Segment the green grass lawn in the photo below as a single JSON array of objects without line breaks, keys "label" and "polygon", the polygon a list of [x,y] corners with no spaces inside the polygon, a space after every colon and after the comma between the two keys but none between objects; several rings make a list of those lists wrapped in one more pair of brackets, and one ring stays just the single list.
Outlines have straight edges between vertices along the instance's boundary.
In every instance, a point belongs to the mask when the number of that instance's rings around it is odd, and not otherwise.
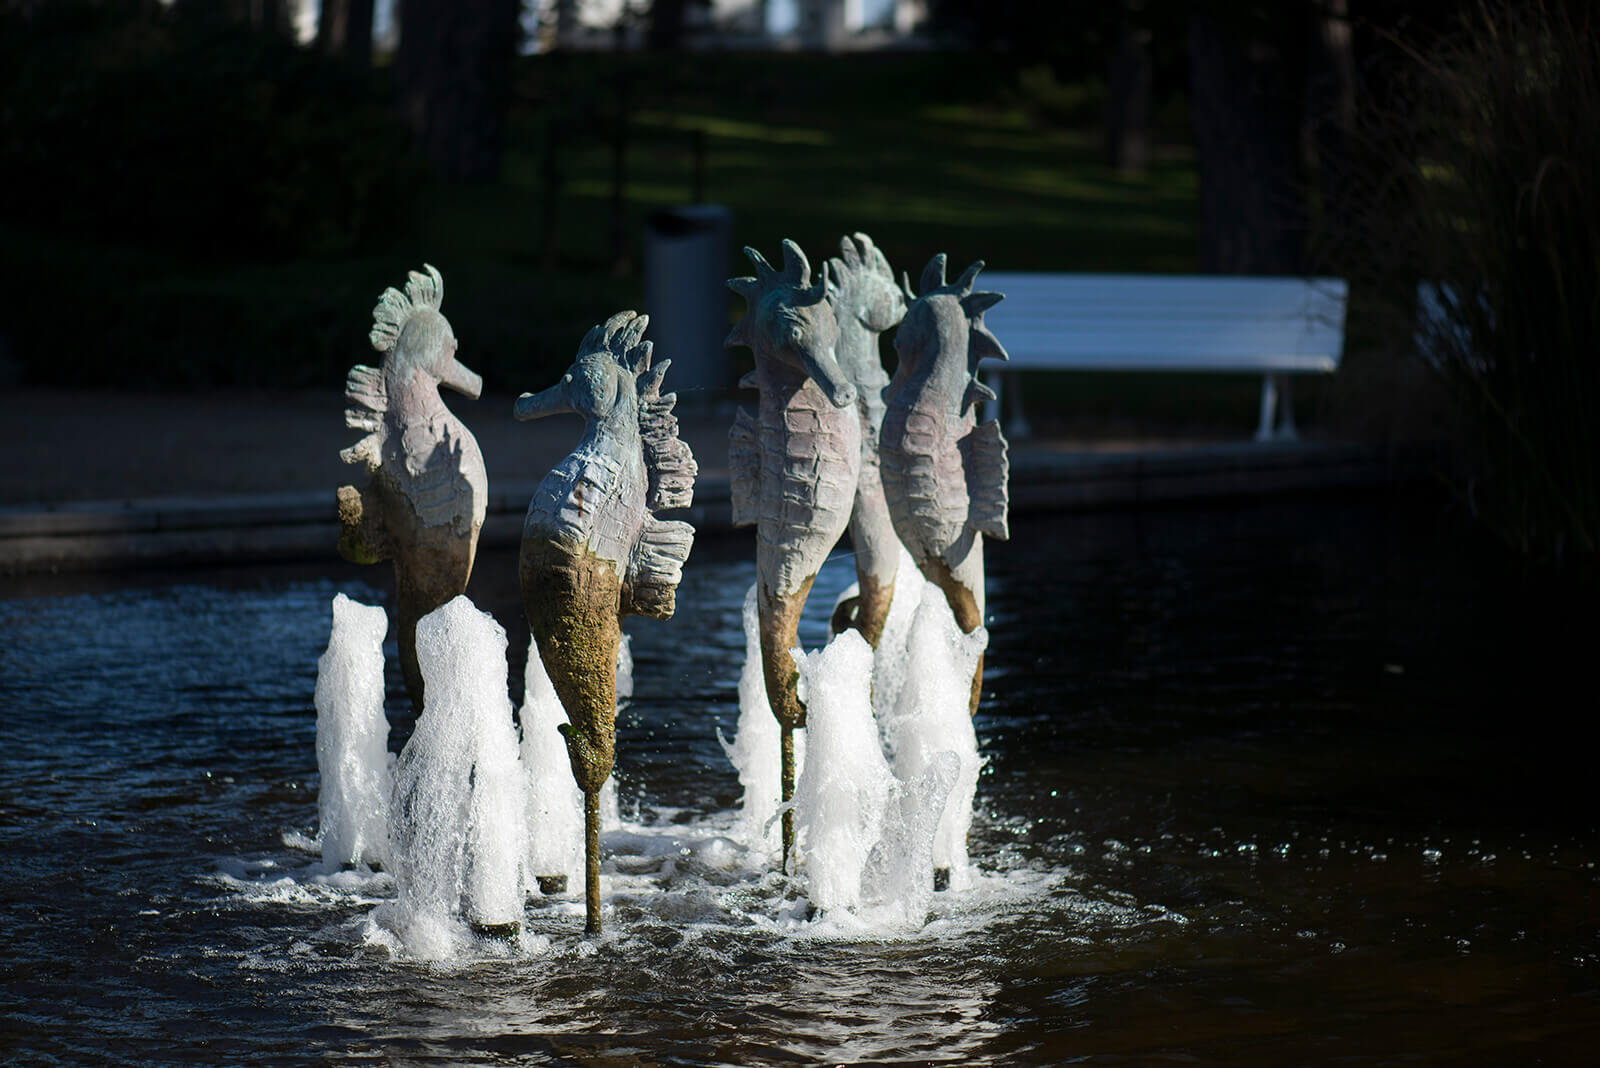
[{"label": "green grass lawn", "polygon": [[[834,250],[841,235],[857,230],[870,232],[896,265],[916,271],[935,252],[946,251],[954,263],[983,258],[997,269],[1179,271],[1193,267],[1195,180],[1187,144],[1165,144],[1147,176],[1120,177],[1102,163],[1098,128],[1063,129],[1032,120],[1009,68],[989,56],[904,54],[829,57],[777,54],[760,56],[711,56],[653,62],[641,57],[608,74],[597,57],[568,57],[560,68],[530,66],[500,192],[511,208],[503,226],[474,230],[470,219],[450,212],[479,250],[497,246],[506,258],[524,256],[540,239],[538,204],[545,123],[563,111],[580,131],[563,143],[559,263],[579,269],[608,261],[612,215],[611,140],[621,83],[631,101],[626,197],[634,263],[643,219],[653,210],[689,202],[692,195],[691,136],[703,136],[706,199],[727,205],[734,212],[736,241],[775,256],[778,241],[789,236],[817,257]],[[559,80],[577,83],[585,109],[564,104]]]},{"label": "green grass lawn", "polygon": [[[619,308],[643,306],[642,241],[648,215],[693,199],[694,137],[702,139],[704,196],[733,212],[732,272],[748,270],[740,249],[748,244],[776,262],[783,238],[795,239],[816,263],[836,250],[841,235],[866,230],[914,283],[930,255],[947,252],[953,272],[980,258],[995,270],[1181,272],[1194,269],[1196,179],[1183,122],[1160,129],[1153,163],[1142,176],[1119,175],[1103,163],[1099,126],[1048,121],[1007,59],[975,53],[903,53],[838,56],[710,53],[675,57],[584,55],[531,57],[523,62],[500,181],[486,186],[428,186],[388,231],[384,248],[336,259],[205,262],[153,250],[50,237],[15,223],[0,237],[34,246],[39,271],[7,270],[12,292],[47,305],[78,278],[100,278],[101,296],[82,304],[66,332],[80,355],[70,368],[19,329],[17,354],[31,379],[187,385],[236,382],[339,386],[348,365],[373,358],[365,340],[373,298],[426,260],[446,276],[446,310],[462,340],[464,358],[497,390],[541,387],[565,366],[587,327]],[[1195,389],[1192,402],[1170,403],[1173,385],[1133,376],[1044,376],[1028,386],[1037,416],[1072,410],[1076,393],[1095,414],[1124,408],[1179,422],[1198,403],[1197,421],[1233,424],[1252,417],[1256,385],[1247,380]],[[613,137],[624,98],[628,131],[620,258],[613,254]],[[551,204],[546,179],[553,144],[560,181]],[[104,289],[108,264],[121,284]],[[730,297],[730,319],[743,311]]]},{"label": "green grass lawn", "polygon": [[[1039,118],[1015,71],[994,56],[906,54],[844,56],[723,54],[682,58],[571,56],[528,61],[501,182],[490,190],[436,188],[420,221],[420,241],[441,264],[493,265],[475,284],[500,295],[480,310],[497,337],[519,338],[520,350],[487,353],[485,374],[528,375],[556,374],[587,326],[618,308],[643,305],[643,233],[650,213],[694,200],[694,137],[700,137],[705,199],[728,206],[733,216],[732,273],[750,270],[740,248],[751,246],[776,263],[784,237],[798,241],[816,266],[848,232],[866,230],[913,283],[932,254],[946,252],[953,272],[980,258],[994,270],[1184,272],[1195,266],[1195,173],[1185,128],[1167,128],[1144,175],[1120,175],[1104,164],[1098,126],[1067,127]],[[1244,376],[1195,381],[1188,399],[1169,376],[1039,376],[1026,385],[1041,421],[1082,412],[1088,426],[1122,410],[1169,423],[1250,426],[1258,383]],[[623,256],[614,258],[613,144],[620,98],[628,102]],[[560,179],[555,206],[545,200],[552,122]],[[730,298],[730,320],[743,310]]]}]

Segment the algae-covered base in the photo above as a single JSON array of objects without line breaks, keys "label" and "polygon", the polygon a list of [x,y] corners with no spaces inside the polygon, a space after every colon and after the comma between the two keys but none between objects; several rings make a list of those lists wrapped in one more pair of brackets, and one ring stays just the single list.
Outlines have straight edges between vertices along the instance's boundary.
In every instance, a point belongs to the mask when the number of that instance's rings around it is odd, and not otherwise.
[{"label": "algae-covered base", "polygon": [[513,921],[504,923],[484,923],[474,922],[469,925],[471,932],[478,938],[488,940],[495,940],[513,943],[517,941],[521,928],[520,922]]}]

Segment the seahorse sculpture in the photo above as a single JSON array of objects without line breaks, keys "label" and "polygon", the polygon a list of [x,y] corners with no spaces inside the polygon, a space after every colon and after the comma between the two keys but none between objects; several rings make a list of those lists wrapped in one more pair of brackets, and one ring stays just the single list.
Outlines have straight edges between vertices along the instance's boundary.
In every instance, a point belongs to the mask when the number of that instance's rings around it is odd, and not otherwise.
[{"label": "seahorse sculpture", "polygon": [[[780,728],[780,795],[785,804],[792,799],[795,779],[794,729],[805,725],[805,711],[796,691],[798,671],[790,650],[796,646],[800,613],[818,570],[850,522],[861,461],[861,420],[855,408],[858,391],[837,360],[839,330],[829,298],[830,284],[826,263],[814,285],[806,258],[795,243],[785,239],[781,273],[752,248],[744,249],[756,269],[756,276],[730,279],[728,285],[747,300],[747,310],[726,341],[751,347],[756,368],[740,382],[759,391],[758,416],[740,408],[730,435],[733,523],[757,527],[757,608],[765,690]],[[793,847],[793,811],[786,808],[781,822],[785,862]]]},{"label": "seahorse sculpture", "polygon": [[879,441],[885,410],[883,392],[890,382],[879,355],[878,334],[899,323],[905,312],[905,300],[884,254],[865,233],[841,238],[840,255],[827,261],[834,288],[828,295],[839,329],[838,362],[857,390],[857,411],[861,422],[861,460],[849,529],[855,554],[858,593],[836,608],[835,630],[852,625],[876,648],[889,610],[900,549],[885,500],[880,472]]},{"label": "seahorse sculpture", "polygon": [[439,271],[425,264],[426,274],[411,271],[404,293],[388,287],[374,309],[370,342],[383,356],[379,369],[357,364],[348,373],[346,423],[366,436],[339,454],[346,463],[363,465],[370,477],[366,486],[344,485],[337,490],[341,555],[356,563],[392,560],[397,582],[398,645],[405,682],[414,707],[421,712],[424,682],[416,658],[415,631],[420,618],[466,590],[486,509],[487,479],[483,458],[473,434],[443,403],[438,388],[444,385],[476,400],[483,380],[456,359],[457,340],[447,319],[440,312],[444,288]]},{"label": "seahorse sculpture", "polygon": [[540,482],[530,503],[523,528],[519,568],[524,609],[548,675],[570,722],[562,727],[574,776],[585,798],[586,933],[601,931],[599,884],[599,793],[613,767],[615,751],[616,671],[622,616],[635,614],[666,620],[674,613],[676,588],[692,545],[693,527],[686,522],[657,519],[653,513],[690,506],[697,467],[689,448],[678,436],[674,394],[659,391],[669,360],[652,365],[652,343],[641,341],[649,318],[625,310],[587,332],[573,365],[555,386],[517,399],[513,415],[523,421],[563,412],[581,415],[586,423],[579,445]]},{"label": "seahorse sculpture", "polygon": [[[908,276],[903,284],[909,304],[894,339],[900,362],[888,389],[881,447],[883,485],[895,530],[927,578],[941,588],[960,628],[968,634],[984,622],[983,535],[1007,539],[1007,446],[996,420],[977,424],[975,405],[994,394],[975,377],[980,358],[1008,358],[998,341],[983,324],[983,312],[1003,299],[1003,294],[972,289],[983,262],[971,264],[955,283],[945,283],[946,256],[937,254],[922,271],[920,298],[912,293]],[[973,678],[970,707],[976,711],[983,670],[981,657]]]}]

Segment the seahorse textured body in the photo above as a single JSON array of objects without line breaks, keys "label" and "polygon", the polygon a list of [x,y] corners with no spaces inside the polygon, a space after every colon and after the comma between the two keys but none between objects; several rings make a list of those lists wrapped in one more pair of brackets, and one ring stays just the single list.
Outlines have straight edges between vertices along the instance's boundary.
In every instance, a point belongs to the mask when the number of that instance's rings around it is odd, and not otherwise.
[{"label": "seahorse textured body", "polygon": [[341,553],[360,563],[392,558],[396,574],[398,633],[402,667],[413,704],[420,709],[424,690],[415,652],[415,627],[420,618],[464,591],[474,563],[477,540],[487,508],[487,478],[482,454],[473,435],[438,396],[440,385],[477,398],[482,380],[456,360],[457,342],[448,320],[441,314],[442,277],[428,266],[425,273],[411,272],[404,294],[390,287],[374,307],[371,344],[385,356],[379,369],[357,364],[348,373],[346,423],[366,436],[340,454],[345,463],[362,465],[370,477],[368,485],[340,487]]},{"label": "seahorse textured body", "polygon": [[518,398],[513,415],[522,420],[573,412],[586,420],[580,444],[539,483],[526,515],[518,564],[525,613],[550,680],[570,722],[562,727],[574,778],[585,794],[586,903],[590,933],[600,930],[598,878],[598,791],[611,773],[615,757],[616,669],[623,614],[671,617],[682,568],[692,546],[693,528],[686,522],[659,520],[651,512],[690,504],[697,467],[687,446],[678,438],[673,395],[659,393],[668,360],[651,367],[652,344],[641,339],[649,319],[623,311],[588,332],[573,363],[558,385]]},{"label": "seahorse textured body", "polygon": [[907,404],[895,404],[886,414],[883,438],[887,445],[882,454],[881,467],[886,497],[900,506],[893,510],[898,536],[916,558],[943,557],[961,541],[968,520],[969,502],[968,482],[958,443],[975,425],[970,412],[963,417],[939,408],[936,397],[923,396]]}]

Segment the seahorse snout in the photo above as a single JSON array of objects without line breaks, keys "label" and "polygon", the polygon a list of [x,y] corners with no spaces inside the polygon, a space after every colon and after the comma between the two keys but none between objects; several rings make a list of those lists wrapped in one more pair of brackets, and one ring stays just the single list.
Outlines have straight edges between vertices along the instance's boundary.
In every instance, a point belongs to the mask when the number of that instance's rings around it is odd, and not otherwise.
[{"label": "seahorse snout", "polygon": [[457,359],[450,357],[444,368],[439,380],[440,385],[450,388],[475,400],[480,396],[483,384],[481,376],[469,369]]}]

